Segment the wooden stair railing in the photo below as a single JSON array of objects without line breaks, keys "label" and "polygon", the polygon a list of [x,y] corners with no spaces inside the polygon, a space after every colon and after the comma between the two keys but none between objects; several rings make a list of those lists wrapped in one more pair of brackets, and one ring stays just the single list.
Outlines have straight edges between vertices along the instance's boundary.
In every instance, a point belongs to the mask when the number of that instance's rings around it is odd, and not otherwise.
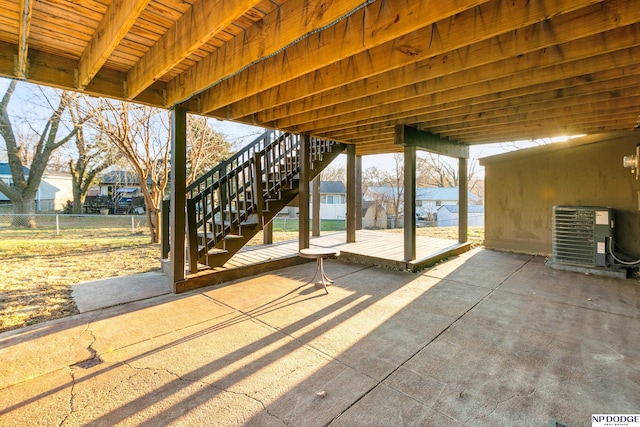
[{"label": "wooden stair railing", "polygon": [[[188,266],[191,273],[197,272],[201,263],[213,267],[221,266],[282,210],[298,194],[298,179],[300,167],[300,139],[298,135],[268,131],[227,160],[221,163],[187,187],[187,218]],[[331,141],[311,138],[310,145],[311,180],[335,158],[344,150],[345,145]]]}]

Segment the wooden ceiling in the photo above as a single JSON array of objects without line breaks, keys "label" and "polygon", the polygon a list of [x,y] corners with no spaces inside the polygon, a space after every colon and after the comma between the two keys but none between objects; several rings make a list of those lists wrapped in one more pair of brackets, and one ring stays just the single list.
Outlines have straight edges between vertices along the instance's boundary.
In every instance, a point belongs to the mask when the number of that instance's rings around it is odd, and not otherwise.
[{"label": "wooden ceiling", "polygon": [[0,75],[52,86],[165,107],[183,103],[193,113],[354,143],[358,154],[400,151],[394,144],[394,125],[404,124],[429,132],[453,143],[474,144],[578,134],[590,134],[634,129],[640,112],[640,0],[368,0],[0,0]]}]

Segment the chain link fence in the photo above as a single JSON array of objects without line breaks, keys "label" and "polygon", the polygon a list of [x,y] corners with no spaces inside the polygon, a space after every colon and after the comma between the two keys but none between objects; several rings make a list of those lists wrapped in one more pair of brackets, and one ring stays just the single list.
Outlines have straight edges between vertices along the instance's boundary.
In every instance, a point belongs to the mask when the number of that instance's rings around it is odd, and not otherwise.
[{"label": "chain link fence", "polygon": [[112,237],[144,234],[149,235],[146,215],[95,215],[55,214],[36,214],[32,215],[14,214],[0,214],[0,235],[8,237],[21,237],[28,238],[36,233],[40,236],[48,234],[55,236],[98,233],[99,234],[107,234]]}]

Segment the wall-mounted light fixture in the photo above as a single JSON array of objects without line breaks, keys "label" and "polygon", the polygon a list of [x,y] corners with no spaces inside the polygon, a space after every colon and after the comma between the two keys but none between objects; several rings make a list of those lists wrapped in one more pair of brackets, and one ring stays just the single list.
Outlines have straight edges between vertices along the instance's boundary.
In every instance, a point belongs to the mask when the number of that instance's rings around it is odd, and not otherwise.
[{"label": "wall-mounted light fixture", "polygon": [[627,168],[631,168],[631,172],[635,174],[636,181],[637,179],[638,181],[640,173],[639,169],[640,151],[640,144],[636,144],[636,154],[632,155],[624,156],[623,159],[623,166]]}]

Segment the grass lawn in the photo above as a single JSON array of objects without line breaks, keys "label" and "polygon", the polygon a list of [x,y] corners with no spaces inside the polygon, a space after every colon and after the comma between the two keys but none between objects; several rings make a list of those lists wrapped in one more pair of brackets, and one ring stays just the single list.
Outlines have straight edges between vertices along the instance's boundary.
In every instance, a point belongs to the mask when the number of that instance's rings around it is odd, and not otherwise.
[{"label": "grass lawn", "polygon": [[[160,245],[149,243],[150,238],[145,229],[132,229],[125,227],[95,229],[81,224],[74,227],[66,226],[58,236],[54,229],[45,227],[34,230],[0,227],[0,332],[79,313],[71,296],[72,285],[88,281],[111,277],[128,275],[160,269]],[[417,235],[428,236],[458,240],[457,227],[442,228],[417,228]],[[274,241],[297,239],[297,220],[295,230],[274,231]],[[481,245],[484,237],[484,228],[469,228],[469,237],[474,245]],[[332,224],[323,222],[322,232],[334,231]],[[249,244],[262,244],[262,236],[260,232]],[[401,229],[387,231],[402,233]]]}]

